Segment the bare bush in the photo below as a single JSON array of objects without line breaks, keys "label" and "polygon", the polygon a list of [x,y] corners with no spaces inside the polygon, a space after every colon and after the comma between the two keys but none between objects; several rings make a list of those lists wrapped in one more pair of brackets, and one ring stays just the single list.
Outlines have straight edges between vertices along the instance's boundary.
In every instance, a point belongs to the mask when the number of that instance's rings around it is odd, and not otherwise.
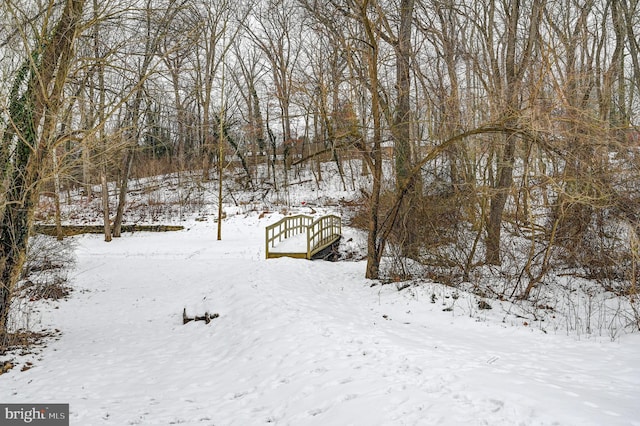
[{"label": "bare bush", "polygon": [[44,299],[53,301],[66,298],[73,289],[67,283],[67,273],[74,264],[74,246],[70,240],[58,241],[53,237],[36,234],[30,238],[30,244],[23,270],[17,285],[8,320],[8,331],[0,342],[0,352],[18,347],[22,348],[49,335],[45,332],[32,332],[38,320],[34,312],[34,303]]}]

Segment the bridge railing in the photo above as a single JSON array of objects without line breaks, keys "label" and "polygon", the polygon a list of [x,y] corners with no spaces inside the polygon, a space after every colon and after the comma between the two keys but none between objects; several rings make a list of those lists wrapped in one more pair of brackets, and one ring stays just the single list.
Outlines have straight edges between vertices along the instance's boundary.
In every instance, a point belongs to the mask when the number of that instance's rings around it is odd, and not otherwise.
[{"label": "bridge railing", "polygon": [[336,237],[341,235],[341,218],[335,215],[327,215],[315,220],[307,229],[307,258],[309,259],[318,252],[335,241]]},{"label": "bridge railing", "polygon": [[308,226],[312,224],[314,220],[313,217],[305,215],[297,215],[293,216],[288,216],[283,218],[277,222],[266,227],[266,257],[269,258],[270,248],[274,248],[276,244],[284,240],[300,233],[306,232]]},{"label": "bridge railing", "polygon": [[[313,217],[305,215],[286,216],[274,224],[267,226],[265,230],[265,253],[267,258],[283,255],[298,257],[303,257],[309,259],[314,255],[338,239],[341,234],[341,218],[335,215],[329,215],[321,217],[315,220]],[[302,233],[306,234],[306,252],[278,254],[274,253],[271,249],[275,247],[278,243],[286,239]]]}]

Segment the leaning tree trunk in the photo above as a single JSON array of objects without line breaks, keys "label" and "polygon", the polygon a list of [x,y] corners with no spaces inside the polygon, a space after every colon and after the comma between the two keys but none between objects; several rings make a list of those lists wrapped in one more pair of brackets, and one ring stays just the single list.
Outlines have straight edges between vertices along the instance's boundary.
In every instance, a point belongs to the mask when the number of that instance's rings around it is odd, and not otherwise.
[{"label": "leaning tree trunk", "polygon": [[128,147],[123,162],[123,172],[120,181],[118,203],[116,210],[116,214],[113,227],[113,237],[117,238],[121,236],[122,225],[126,203],[126,197],[128,189],[128,182],[133,162],[134,154],[132,148]]},{"label": "leaning tree trunk", "polygon": [[39,184],[42,179],[45,166],[53,148],[57,116],[60,109],[63,90],[73,56],[72,45],[76,37],[79,23],[84,6],[84,0],[67,0],[56,25],[50,33],[46,28],[40,38],[48,41],[40,50],[34,51],[31,58],[27,59],[16,77],[10,96],[9,112],[11,120],[5,131],[3,143],[15,143],[16,149],[8,160],[11,164],[6,165],[4,178],[8,181],[4,209],[0,225],[0,337],[8,333],[8,319],[12,297],[23,266],[27,250],[30,226],[39,195]]},{"label": "leaning tree trunk", "polygon": [[181,8],[174,7],[174,1],[169,2],[168,9],[159,22],[152,20],[152,0],[147,0],[145,23],[146,37],[143,59],[138,72],[138,84],[132,106],[129,112],[130,125],[129,138],[125,152],[123,172],[120,179],[119,196],[113,228],[113,237],[120,237],[131,169],[137,145],[137,139],[140,132],[139,121],[145,88],[144,84],[149,74],[154,59],[159,50],[161,40],[166,34],[171,22]]}]

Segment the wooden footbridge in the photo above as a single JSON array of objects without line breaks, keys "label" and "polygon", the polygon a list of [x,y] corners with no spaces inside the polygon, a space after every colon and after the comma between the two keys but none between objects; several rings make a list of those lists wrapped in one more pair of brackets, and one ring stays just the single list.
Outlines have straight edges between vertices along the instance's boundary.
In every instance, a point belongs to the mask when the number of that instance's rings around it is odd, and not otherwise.
[{"label": "wooden footbridge", "polygon": [[334,215],[327,215],[316,219],[306,215],[286,216],[277,222],[266,227],[266,258],[289,257],[311,259],[316,255],[338,241],[341,237],[341,218]]}]

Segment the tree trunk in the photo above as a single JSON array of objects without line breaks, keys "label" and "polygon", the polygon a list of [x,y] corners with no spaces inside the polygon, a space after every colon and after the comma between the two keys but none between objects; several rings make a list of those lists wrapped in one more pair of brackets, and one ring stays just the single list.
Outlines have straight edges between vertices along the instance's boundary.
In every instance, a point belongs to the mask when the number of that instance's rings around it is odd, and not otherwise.
[{"label": "tree trunk", "polygon": [[[395,50],[396,60],[396,75],[397,101],[394,119],[391,129],[394,145],[396,172],[396,186],[398,192],[409,183],[409,177],[412,167],[411,115],[410,94],[411,87],[410,66],[412,55],[412,45],[411,40],[414,0],[400,0],[400,22]],[[402,219],[399,223],[399,237],[403,255],[416,258],[418,252],[417,229],[417,218],[411,214],[412,202],[403,203],[403,207],[400,213]],[[407,192],[410,199],[415,197],[418,186],[412,184]]]},{"label": "tree trunk", "polygon": [[101,181],[102,193],[102,202],[103,222],[104,230],[105,242],[110,242],[112,239],[112,233],[110,221],[109,198],[108,189],[108,185],[106,173],[106,168],[103,167],[100,177]]},{"label": "tree trunk", "polygon": [[502,113],[506,130],[504,135],[505,139],[505,145],[497,167],[497,180],[490,201],[489,217],[487,221],[487,234],[485,260],[488,264],[497,265],[501,263],[500,243],[503,214],[505,206],[513,181],[513,169],[515,162],[516,141],[518,137],[517,130],[520,111],[520,88],[526,72],[532,62],[535,47],[539,41],[539,27],[546,0],[534,0],[531,7],[531,15],[525,47],[522,51],[518,51],[519,25],[521,16],[520,9],[520,0],[512,0],[508,5],[504,70],[506,81]]},{"label": "tree trunk", "polygon": [[128,183],[133,162],[134,155],[132,147],[127,147],[125,157],[123,163],[123,171],[120,182],[118,201],[113,227],[113,237],[119,238],[121,235],[122,224],[125,207],[128,188]]},{"label": "tree trunk", "polygon": [[61,193],[60,182],[60,177],[59,172],[58,159],[57,154],[55,148],[52,151],[52,163],[53,167],[54,189],[55,215],[56,235],[57,241],[62,241],[63,239],[61,220],[60,191]]},{"label": "tree trunk", "polygon": [[490,209],[487,227],[486,252],[486,263],[493,265],[499,265],[501,261],[500,247],[501,235],[502,219],[505,206],[513,180],[513,167],[515,159],[514,155],[515,151],[515,135],[506,136],[506,142],[503,154],[499,164],[497,182],[495,188],[495,192],[490,199]]},{"label": "tree trunk", "polygon": [[368,235],[367,242],[367,263],[365,277],[369,279],[379,279],[381,260],[385,245],[385,241],[379,238],[379,221],[380,199],[382,184],[382,156],[381,143],[382,139],[378,69],[378,42],[367,13],[368,1],[365,1],[360,11],[362,22],[370,46],[370,50],[367,55],[367,69],[370,85],[372,105],[371,103],[373,122],[373,136],[371,152],[365,152],[365,159],[369,160],[373,183],[369,201]]},{"label": "tree trunk", "polygon": [[411,32],[414,4],[414,0],[401,0],[400,7],[400,24],[397,41],[395,48],[396,61],[396,74],[397,102],[393,124],[391,129],[394,144],[396,171],[396,182],[397,188],[402,188],[406,183],[411,170],[412,157],[411,152],[411,126],[410,91],[411,87],[410,70],[410,65],[412,54]]},{"label": "tree trunk", "polygon": [[[0,225],[0,336],[7,334],[10,305],[15,286],[19,278],[27,251],[30,225],[39,196],[39,186],[48,157],[53,149],[57,115],[61,107],[61,99],[70,64],[73,58],[72,46],[77,34],[78,25],[84,6],[84,0],[67,0],[54,29],[49,33],[45,27],[39,41],[48,40],[39,56],[27,59],[22,73],[18,73],[12,94],[10,111],[11,121],[4,135],[16,143],[7,190],[5,210]],[[19,93],[24,82],[27,83],[24,94]]]}]

